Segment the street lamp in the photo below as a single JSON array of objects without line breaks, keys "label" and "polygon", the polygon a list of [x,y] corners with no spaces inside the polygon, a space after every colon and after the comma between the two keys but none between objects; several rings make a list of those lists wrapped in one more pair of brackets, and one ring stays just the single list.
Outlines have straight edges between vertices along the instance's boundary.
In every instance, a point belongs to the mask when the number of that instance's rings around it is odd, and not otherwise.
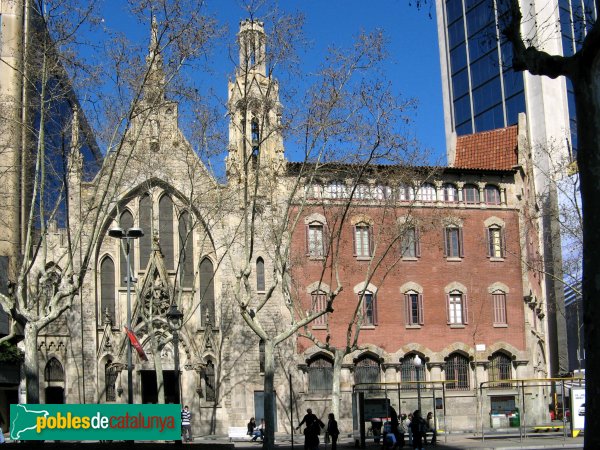
[{"label": "street lamp", "polygon": [[174,353],[174,359],[175,369],[176,375],[177,391],[179,398],[179,403],[181,403],[181,385],[180,381],[179,358],[179,331],[182,326],[183,313],[177,309],[176,303],[170,304],[170,308],[166,315],[168,322],[172,332],[173,337]]},{"label": "street lamp", "polygon": [[418,408],[418,410],[421,411],[421,375],[422,361],[418,354],[414,356],[413,362],[416,370],[417,384]]},{"label": "street lamp", "polygon": [[[130,251],[131,241],[144,236],[143,230],[140,228],[131,228],[124,230],[119,227],[109,229],[108,236],[125,241],[125,246],[127,273],[126,279],[127,287],[127,329],[131,331],[131,283],[138,280],[132,278],[130,264]],[[132,368],[132,350],[131,341],[128,337],[127,356],[128,386],[128,403],[133,404],[133,391]]]}]

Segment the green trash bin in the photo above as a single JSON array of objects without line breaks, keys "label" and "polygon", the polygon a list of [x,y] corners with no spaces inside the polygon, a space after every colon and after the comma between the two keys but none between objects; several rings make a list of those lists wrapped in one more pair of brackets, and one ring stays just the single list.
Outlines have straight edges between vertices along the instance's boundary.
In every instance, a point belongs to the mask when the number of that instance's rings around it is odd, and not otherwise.
[{"label": "green trash bin", "polygon": [[517,408],[509,417],[509,426],[512,427],[519,427],[520,425],[520,416],[519,411]]}]

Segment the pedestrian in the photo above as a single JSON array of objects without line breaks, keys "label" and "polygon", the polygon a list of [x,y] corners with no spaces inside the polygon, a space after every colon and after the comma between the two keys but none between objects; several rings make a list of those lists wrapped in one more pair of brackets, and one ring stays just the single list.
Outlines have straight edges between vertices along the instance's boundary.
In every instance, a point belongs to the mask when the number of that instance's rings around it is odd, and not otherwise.
[{"label": "pedestrian", "polygon": [[410,427],[412,420],[413,416],[412,413],[409,413],[407,417],[405,422],[405,426],[408,432],[408,445],[411,446],[412,446],[412,428]]},{"label": "pedestrian", "polygon": [[391,432],[393,433],[394,437],[394,448],[397,448],[400,442],[400,438],[399,421],[398,415],[396,411],[393,407],[390,406],[390,416]]},{"label": "pedestrian", "polygon": [[412,445],[413,449],[418,450],[423,450],[426,442],[426,437],[427,425],[425,421],[421,416],[420,410],[415,410],[411,421],[410,428],[412,432]]},{"label": "pedestrian", "polygon": [[250,420],[247,425],[247,435],[252,436],[255,428],[256,428],[256,424],[255,419],[254,417],[251,417]]},{"label": "pedestrian", "polygon": [[187,405],[185,405],[181,413],[182,440],[185,442],[190,442],[192,441],[191,418],[191,414]]},{"label": "pedestrian", "polygon": [[319,419],[315,415],[315,420],[311,422],[311,425],[306,427],[304,431],[305,437],[305,448],[308,450],[318,450],[320,442],[319,437],[321,429],[325,427],[325,424]]},{"label": "pedestrian", "polygon": [[399,442],[398,444],[399,448],[403,448],[405,444],[405,437],[408,432],[408,424],[410,423],[408,419],[406,414],[402,414],[399,423],[399,433],[400,437]]},{"label": "pedestrian", "polygon": [[263,417],[259,426],[255,428],[252,434],[252,441],[256,441],[259,437],[260,438],[262,442],[264,440],[265,426],[265,421]]},{"label": "pedestrian", "polygon": [[437,439],[437,424],[432,412],[428,412],[426,420],[427,424],[427,429],[432,432],[432,436],[431,443],[432,445],[436,445]]},{"label": "pedestrian", "polygon": [[[300,423],[296,429],[297,430],[299,430],[304,423],[306,427],[304,431],[305,439],[304,448],[305,450],[309,450],[308,444],[307,441],[307,430],[311,427],[313,423],[317,421],[318,419],[316,415],[311,412],[313,411],[309,408],[308,407],[307,412]],[[318,439],[318,434],[317,436],[317,441]]]},{"label": "pedestrian", "polygon": [[337,440],[340,433],[338,427],[337,421],[335,420],[334,413],[329,413],[328,417],[327,430],[327,434],[331,440],[331,450],[337,450]]}]

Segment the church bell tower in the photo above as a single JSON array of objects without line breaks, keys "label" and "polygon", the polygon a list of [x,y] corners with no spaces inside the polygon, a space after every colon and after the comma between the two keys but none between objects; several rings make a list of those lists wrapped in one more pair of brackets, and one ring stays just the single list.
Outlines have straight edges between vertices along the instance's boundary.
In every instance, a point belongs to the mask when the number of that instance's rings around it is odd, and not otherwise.
[{"label": "church bell tower", "polygon": [[279,101],[278,82],[268,73],[268,56],[266,52],[266,36],[263,22],[248,19],[241,22],[237,40],[239,48],[239,63],[235,71],[235,77],[228,84],[229,142],[229,151],[226,161],[227,176],[230,182],[248,182],[256,176],[271,177],[281,173],[284,167],[283,144],[281,133],[281,121],[282,107]]}]

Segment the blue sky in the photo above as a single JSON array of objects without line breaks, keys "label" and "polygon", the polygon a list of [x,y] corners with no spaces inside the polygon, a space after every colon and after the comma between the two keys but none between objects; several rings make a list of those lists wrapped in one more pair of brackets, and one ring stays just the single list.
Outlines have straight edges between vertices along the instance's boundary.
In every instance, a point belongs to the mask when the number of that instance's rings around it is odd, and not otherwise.
[{"label": "blue sky", "polygon": [[[300,55],[303,61],[302,70],[309,72],[321,61],[329,45],[343,46],[350,44],[352,39],[361,30],[370,31],[381,27],[388,39],[390,56],[385,68],[388,77],[393,83],[395,91],[406,98],[416,98],[418,105],[414,117],[413,131],[421,146],[431,152],[430,163],[435,164],[445,164],[445,140],[436,20],[434,10],[427,5],[420,10],[406,0],[378,0],[369,2],[356,0],[280,0],[279,5],[283,10],[303,12],[305,19],[305,36],[310,42],[310,47]],[[212,68],[211,73],[198,74],[198,82],[202,89],[211,89],[226,102],[227,79],[233,72],[233,67],[226,44],[234,43],[240,20],[247,18],[239,0],[207,0],[206,5],[215,15],[220,23],[227,26],[228,32],[221,49],[217,48],[209,56],[208,62]],[[146,39],[148,31],[122,23],[123,16],[113,10],[105,15],[106,26],[120,28],[126,26],[131,39]]]}]

